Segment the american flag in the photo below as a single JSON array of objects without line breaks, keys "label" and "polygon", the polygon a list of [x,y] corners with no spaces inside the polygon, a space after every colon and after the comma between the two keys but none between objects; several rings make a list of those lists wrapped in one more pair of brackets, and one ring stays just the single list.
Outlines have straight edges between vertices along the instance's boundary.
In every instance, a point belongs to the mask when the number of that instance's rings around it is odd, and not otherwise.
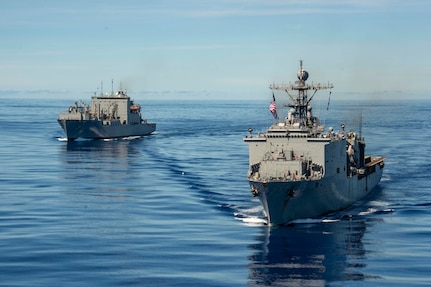
[{"label": "american flag", "polygon": [[269,109],[272,114],[274,118],[274,119],[278,119],[278,117],[276,109],[276,102],[274,94],[273,95],[273,102],[272,100],[269,106]]},{"label": "american flag", "polygon": [[328,111],[329,109],[331,95],[332,92],[330,91],[328,100],[327,109]]}]

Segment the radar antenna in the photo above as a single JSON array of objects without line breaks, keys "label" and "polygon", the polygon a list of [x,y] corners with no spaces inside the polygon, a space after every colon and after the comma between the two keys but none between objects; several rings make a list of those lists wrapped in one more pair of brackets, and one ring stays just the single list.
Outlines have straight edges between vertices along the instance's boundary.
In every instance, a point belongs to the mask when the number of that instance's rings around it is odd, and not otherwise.
[{"label": "radar antenna", "polygon": [[[278,90],[285,91],[291,99],[291,104],[284,105],[295,109],[295,118],[297,119],[305,125],[307,121],[307,112],[309,109],[309,104],[318,90],[329,89],[333,89],[333,84],[322,84],[318,83],[316,84],[312,83],[310,84],[306,83],[309,77],[309,73],[303,69],[303,62],[304,61],[300,60],[300,66],[297,75],[298,80],[294,84],[290,83],[287,85],[278,85],[274,84],[270,85],[270,90]],[[290,94],[289,91],[297,91],[296,97]],[[313,91],[312,97],[308,97],[308,91],[311,90]]]}]

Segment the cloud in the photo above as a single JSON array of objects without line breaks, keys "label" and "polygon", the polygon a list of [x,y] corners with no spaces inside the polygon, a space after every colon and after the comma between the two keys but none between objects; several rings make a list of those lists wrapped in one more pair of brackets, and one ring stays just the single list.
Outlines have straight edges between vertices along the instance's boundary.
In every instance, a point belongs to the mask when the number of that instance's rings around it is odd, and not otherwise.
[{"label": "cloud", "polygon": [[45,97],[50,98],[56,96],[56,97],[60,95],[66,95],[72,93],[68,90],[50,90],[46,89],[34,90],[14,90],[10,89],[12,90],[0,90],[0,97],[3,98],[41,98]]},{"label": "cloud", "polygon": [[185,17],[223,17],[246,16],[268,16],[287,15],[310,14],[345,13],[360,13],[372,10],[373,12],[386,10],[390,7],[397,7],[401,9],[408,7],[412,8],[426,5],[424,0],[414,0],[409,2],[398,0],[292,0],[288,1],[282,0],[270,0],[266,1],[260,0],[251,0],[245,1],[241,0],[207,1],[197,0],[182,2],[178,7],[172,7],[175,5],[166,5],[168,1],[162,1],[160,5],[147,9],[128,10],[127,13],[133,13],[153,15],[154,14]]},{"label": "cloud", "polygon": [[211,44],[207,45],[176,45],[154,46],[149,46],[140,48],[137,50],[145,51],[156,50],[154,51],[164,50],[169,51],[176,50],[180,51],[182,50],[186,51],[201,50],[218,50],[227,49],[240,48],[240,47],[235,45],[217,44]]}]

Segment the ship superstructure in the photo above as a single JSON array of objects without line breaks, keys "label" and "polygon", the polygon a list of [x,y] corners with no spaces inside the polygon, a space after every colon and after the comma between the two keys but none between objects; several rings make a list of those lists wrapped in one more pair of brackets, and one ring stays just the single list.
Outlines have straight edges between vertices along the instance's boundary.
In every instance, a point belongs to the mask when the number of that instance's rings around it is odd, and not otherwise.
[{"label": "ship superstructure", "polygon": [[[313,115],[312,108],[310,103],[317,91],[324,89],[332,89],[333,85],[310,84],[306,83],[309,76],[308,72],[304,70],[300,60],[300,68],[298,72],[298,80],[294,84],[284,85],[271,85],[270,89],[274,91],[285,91],[290,99],[288,115],[268,128],[265,133],[254,135],[249,128],[249,135],[243,139],[249,146],[249,167],[248,178],[252,194],[258,196],[263,206],[269,224],[280,225],[285,224],[297,219],[318,217],[327,213],[345,208],[367,195],[377,184],[381,178],[384,165],[384,158],[379,156],[365,156],[365,140],[354,131],[346,131],[344,125],[340,125],[340,130],[336,132],[332,129],[325,130],[317,117]],[[275,116],[275,102],[270,108]]]}]

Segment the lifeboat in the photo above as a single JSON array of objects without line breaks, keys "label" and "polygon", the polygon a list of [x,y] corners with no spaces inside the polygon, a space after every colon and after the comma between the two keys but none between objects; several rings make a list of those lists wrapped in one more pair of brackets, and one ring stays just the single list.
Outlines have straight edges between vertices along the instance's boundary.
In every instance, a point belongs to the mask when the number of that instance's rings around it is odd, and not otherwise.
[{"label": "lifeboat", "polygon": [[133,112],[139,112],[141,108],[142,107],[138,104],[134,104],[130,106],[130,111]]}]

